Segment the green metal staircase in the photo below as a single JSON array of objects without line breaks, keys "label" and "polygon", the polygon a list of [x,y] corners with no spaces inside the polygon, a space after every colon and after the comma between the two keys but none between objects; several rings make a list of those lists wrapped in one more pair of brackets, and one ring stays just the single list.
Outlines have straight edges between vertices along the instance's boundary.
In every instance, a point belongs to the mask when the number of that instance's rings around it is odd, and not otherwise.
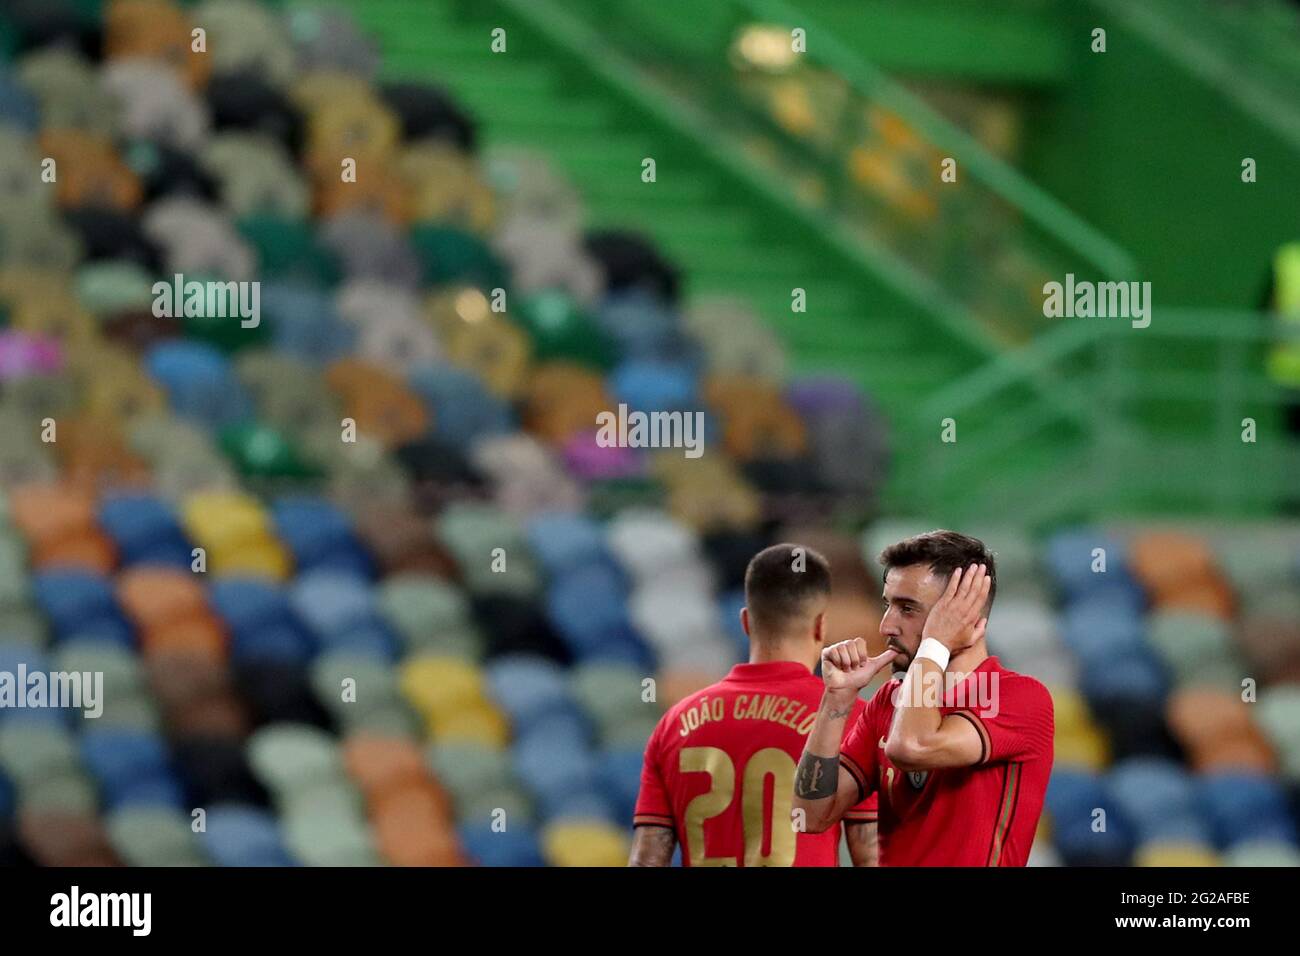
[{"label": "green metal staircase", "polygon": [[[786,183],[737,158],[730,143],[711,140],[706,120],[638,86],[626,64],[584,36],[583,23],[529,18],[523,2],[465,3],[456,0],[366,0],[349,4],[360,23],[383,43],[386,76],[433,79],[447,87],[478,118],[485,143],[539,148],[583,191],[591,225],[634,227],[650,234],[683,266],[688,295],[729,294],[746,299],[785,340],[797,370],[836,372],[855,378],[877,398],[899,436],[899,466],[892,496],[905,509],[917,459],[911,434],[917,405],[937,389],[987,362],[998,350],[938,286],[884,250],[824,223],[790,197]],[[974,441],[982,429],[995,426],[1008,409],[1035,403],[1037,386],[1027,381],[961,421],[962,432]],[[640,177],[642,159],[656,158],[657,183],[645,184]],[[796,287],[807,290],[808,313],[791,311],[791,293]],[[505,27],[508,53],[491,52],[491,30]],[[1066,427],[1045,437],[1049,445],[1075,437]],[[939,420],[927,424],[928,437],[939,440]]]},{"label": "green metal staircase", "polygon": [[[837,372],[855,378],[876,397],[894,427],[896,465],[884,507],[955,522],[975,516],[1044,523],[1094,515],[1121,501],[1137,509],[1153,507],[1149,500],[1125,499],[1123,482],[1140,476],[1142,437],[1130,424],[1152,414],[1138,365],[1150,346],[1127,347],[1128,366],[1108,371],[1107,361],[1117,353],[1106,330],[1075,326],[1048,332],[1027,348],[1012,348],[975,319],[975,305],[949,293],[947,276],[841,217],[827,199],[808,201],[798,181],[758,155],[774,141],[764,130],[723,128],[717,108],[733,91],[682,89],[637,50],[637,32],[614,38],[607,8],[590,0],[346,0],[359,22],[383,44],[386,77],[433,80],[449,89],[476,116],[485,145],[518,145],[544,152],[583,192],[590,225],[634,228],[650,234],[683,268],[687,297],[719,293],[742,297],[784,338],[797,371]],[[1028,272],[1060,278],[1061,264],[1100,277],[1135,278],[1126,255],[879,75],[836,48],[834,37],[824,31],[815,41],[834,71],[851,76],[856,96],[906,114],[935,146],[962,157],[964,176],[973,178],[984,209],[998,214],[995,234],[1011,233],[1011,251]],[[730,26],[726,16],[779,19],[789,11],[776,0],[720,0],[700,9],[700,23],[667,19],[689,42]],[[1205,505],[1224,500],[1221,483],[1188,491],[1188,500]],[[958,443],[940,443],[941,421],[957,419]],[[791,291],[806,289],[808,313],[791,312]],[[506,29],[507,53],[491,52],[492,30]],[[657,182],[641,182],[642,160],[656,159]],[[1236,500],[1249,511],[1263,499]],[[1216,355],[1217,342],[1197,346]]]}]

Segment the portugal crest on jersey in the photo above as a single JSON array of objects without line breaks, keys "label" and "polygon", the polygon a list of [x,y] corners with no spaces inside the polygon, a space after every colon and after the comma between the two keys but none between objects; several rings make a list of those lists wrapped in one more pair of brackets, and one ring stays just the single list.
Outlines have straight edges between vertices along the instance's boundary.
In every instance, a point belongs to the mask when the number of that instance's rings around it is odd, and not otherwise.
[{"label": "portugal crest on jersey", "polygon": [[928,778],[929,771],[910,771],[905,774],[909,783],[917,791],[923,789]]}]

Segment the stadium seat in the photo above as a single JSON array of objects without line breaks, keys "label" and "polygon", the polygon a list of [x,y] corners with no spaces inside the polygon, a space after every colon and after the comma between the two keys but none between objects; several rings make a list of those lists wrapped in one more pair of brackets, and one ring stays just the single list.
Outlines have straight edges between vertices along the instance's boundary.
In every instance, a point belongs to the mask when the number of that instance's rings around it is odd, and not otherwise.
[{"label": "stadium seat", "polygon": [[207,813],[206,828],[200,836],[205,853],[219,866],[258,866],[269,867],[294,865],[284,847],[275,818],[268,812],[239,804],[213,805]]}]

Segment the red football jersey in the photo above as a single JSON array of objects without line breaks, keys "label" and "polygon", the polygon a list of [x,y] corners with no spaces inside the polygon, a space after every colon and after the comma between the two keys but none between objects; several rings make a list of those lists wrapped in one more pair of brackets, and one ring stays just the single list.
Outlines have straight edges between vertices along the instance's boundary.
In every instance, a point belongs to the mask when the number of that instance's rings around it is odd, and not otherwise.
[{"label": "red football jersey", "polygon": [[[838,866],[840,825],[820,834],[796,832],[791,823],[795,769],[817,714],[824,689],[823,681],[796,661],[736,665],[724,679],[680,701],[663,716],[647,744],[634,824],[667,826],[676,832],[685,866]],[[849,811],[845,818],[864,822],[876,819],[874,795],[864,795],[863,801]],[[850,727],[866,706],[859,700],[845,727]]]},{"label": "red football jersey", "polygon": [[1051,695],[1038,680],[1003,668],[995,657],[988,658],[960,683],[943,689],[942,714],[957,714],[971,722],[980,733],[984,753],[974,766],[909,773],[894,767],[885,755],[885,740],[891,725],[901,678],[895,678],[879,689],[845,737],[840,760],[858,782],[862,795],[878,791],[880,866],[1025,866],[1042,809],[1053,760],[1054,713]]}]

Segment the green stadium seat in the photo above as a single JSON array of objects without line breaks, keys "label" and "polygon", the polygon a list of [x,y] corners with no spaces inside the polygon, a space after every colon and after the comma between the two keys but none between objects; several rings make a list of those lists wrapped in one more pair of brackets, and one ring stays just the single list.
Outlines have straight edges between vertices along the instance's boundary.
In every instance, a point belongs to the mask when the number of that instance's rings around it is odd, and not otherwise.
[{"label": "green stadium seat", "polygon": [[190,817],[171,807],[125,806],[110,813],[107,818],[107,829],[114,851],[130,866],[199,866],[208,864],[191,826]]},{"label": "green stadium seat", "polygon": [[331,736],[316,728],[296,725],[269,725],[256,731],[248,740],[249,765],[261,781],[274,793],[286,793],[321,782],[336,781],[342,777],[342,765],[336,742]]}]

